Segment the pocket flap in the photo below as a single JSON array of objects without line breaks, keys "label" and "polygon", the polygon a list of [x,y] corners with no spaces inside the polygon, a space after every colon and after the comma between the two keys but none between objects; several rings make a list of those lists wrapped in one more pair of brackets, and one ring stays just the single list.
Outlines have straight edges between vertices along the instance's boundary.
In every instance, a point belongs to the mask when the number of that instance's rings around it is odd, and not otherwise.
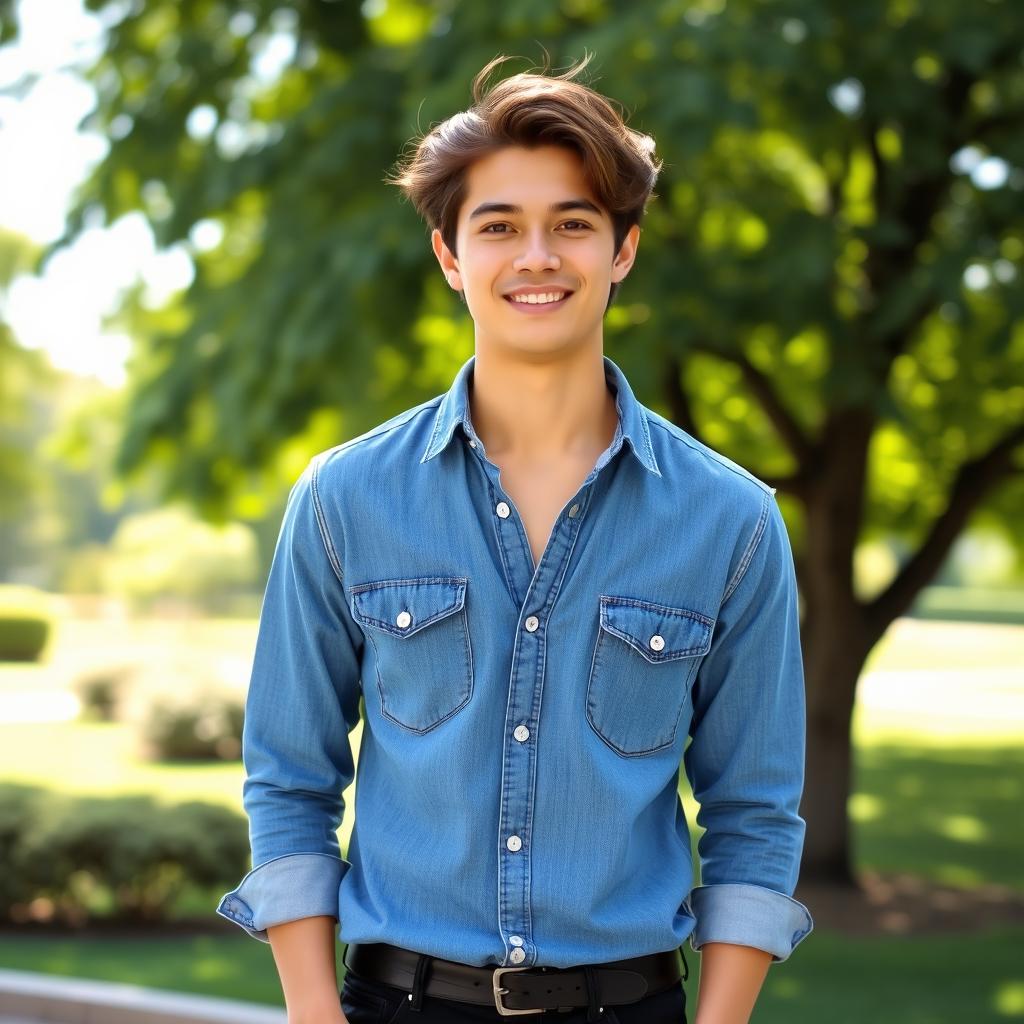
[{"label": "pocket flap", "polygon": [[714,620],[698,612],[625,597],[602,595],[600,599],[600,624],[602,628],[625,641],[646,659],[653,663],[706,654],[710,650]]},{"label": "pocket flap", "polygon": [[351,588],[353,617],[358,621],[386,631],[397,637],[411,636],[421,629],[463,608],[465,600],[467,577],[429,577],[417,579],[386,580],[361,584]]}]

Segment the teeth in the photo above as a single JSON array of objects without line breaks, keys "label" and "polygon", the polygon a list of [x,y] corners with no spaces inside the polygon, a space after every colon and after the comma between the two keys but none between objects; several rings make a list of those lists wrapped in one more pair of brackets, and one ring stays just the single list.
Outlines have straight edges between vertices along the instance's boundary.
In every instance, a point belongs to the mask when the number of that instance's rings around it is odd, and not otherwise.
[{"label": "teeth", "polygon": [[554,292],[550,293],[521,295],[515,295],[511,296],[512,301],[517,302],[523,302],[531,304],[540,304],[558,301],[565,297],[566,292]]}]

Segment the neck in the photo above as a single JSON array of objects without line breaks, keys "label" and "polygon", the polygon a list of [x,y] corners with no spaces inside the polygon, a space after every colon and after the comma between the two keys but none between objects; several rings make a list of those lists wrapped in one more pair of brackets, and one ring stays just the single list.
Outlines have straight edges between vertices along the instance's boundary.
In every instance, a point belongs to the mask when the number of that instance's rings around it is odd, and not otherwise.
[{"label": "neck", "polygon": [[517,353],[515,360],[494,351],[477,352],[469,387],[470,417],[489,457],[516,461],[545,462],[568,459],[591,459],[610,444],[618,421],[615,398],[606,381],[602,353],[597,349],[527,361]]}]

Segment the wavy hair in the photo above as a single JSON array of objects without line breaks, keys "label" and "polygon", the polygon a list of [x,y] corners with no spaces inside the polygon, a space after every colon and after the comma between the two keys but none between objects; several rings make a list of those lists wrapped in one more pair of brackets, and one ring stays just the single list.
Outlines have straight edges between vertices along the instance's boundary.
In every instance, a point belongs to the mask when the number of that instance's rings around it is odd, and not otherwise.
[{"label": "wavy hair", "polygon": [[[511,57],[500,54],[478,72],[472,83],[473,105],[438,124],[411,143],[385,182],[399,187],[431,229],[438,229],[448,249],[456,255],[456,230],[458,214],[465,196],[467,170],[473,162],[506,146],[562,145],[580,156],[584,175],[591,189],[612,220],[615,254],[632,226],[641,222],[663,162],[654,156],[655,142],[650,136],[628,127],[616,103],[576,80],[593,56],[588,55],[561,75],[548,75],[548,68],[515,74],[488,88],[487,81],[496,68]],[[608,307],[612,302],[620,284],[611,284]]]}]

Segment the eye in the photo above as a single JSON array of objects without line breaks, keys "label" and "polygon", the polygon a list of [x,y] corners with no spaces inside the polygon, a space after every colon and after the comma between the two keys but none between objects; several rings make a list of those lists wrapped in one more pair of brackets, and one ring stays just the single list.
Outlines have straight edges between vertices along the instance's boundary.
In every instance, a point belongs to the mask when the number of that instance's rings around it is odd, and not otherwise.
[{"label": "eye", "polygon": [[481,233],[492,233],[499,234],[508,232],[500,231],[492,232],[491,228],[508,228],[510,225],[503,223],[496,223],[485,226],[481,231]]},{"label": "eye", "polygon": [[570,229],[571,230],[577,230],[582,229],[589,230],[591,225],[581,221],[566,221],[562,226]]}]

